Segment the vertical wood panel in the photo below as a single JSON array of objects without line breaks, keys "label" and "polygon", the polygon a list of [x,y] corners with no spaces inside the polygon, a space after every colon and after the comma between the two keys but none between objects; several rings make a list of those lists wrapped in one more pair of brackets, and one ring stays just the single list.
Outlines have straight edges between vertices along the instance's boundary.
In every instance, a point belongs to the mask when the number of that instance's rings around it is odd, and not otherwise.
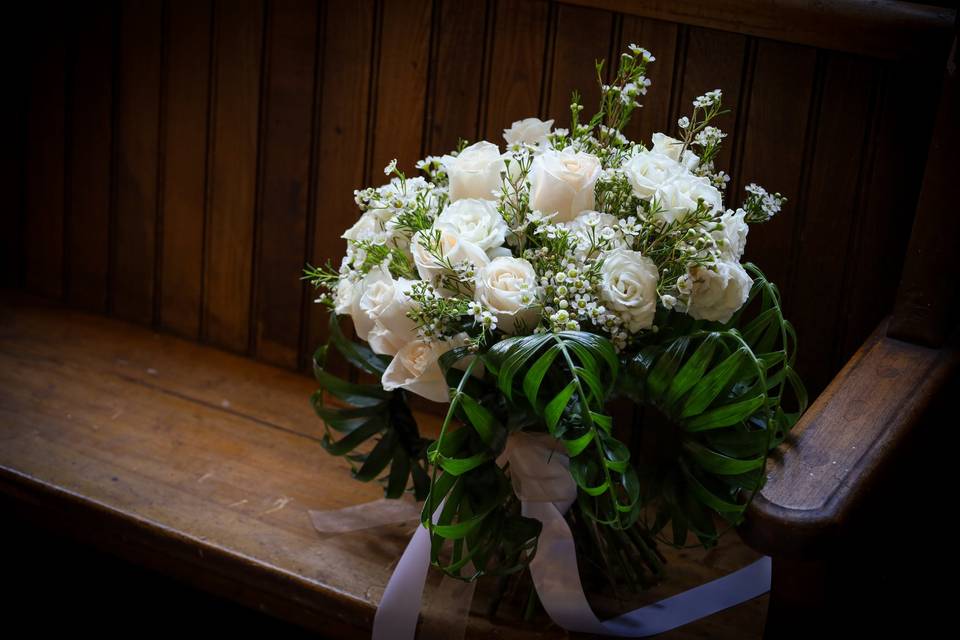
[{"label": "vertical wood panel", "polygon": [[[671,129],[679,116],[692,113],[692,102],[696,97],[714,89],[721,89],[723,93],[723,104],[733,112],[718,117],[714,124],[729,134],[733,132],[736,120],[746,47],[746,36],[700,28],[689,28],[688,35],[679,104],[674,105],[674,112],[670,118]],[[733,135],[726,139],[715,161],[716,168],[731,172],[731,164]]]},{"label": "vertical wood panel", "polygon": [[502,143],[501,131],[516,120],[537,115],[540,110],[540,103],[548,25],[548,3],[538,0],[497,0],[490,79],[483,138]]},{"label": "vertical wood panel", "polygon": [[248,350],[254,232],[254,217],[257,179],[259,114],[263,41],[264,7],[260,0],[245,0],[233,2],[217,2],[215,9],[215,67],[211,164],[209,174],[209,202],[205,252],[203,333],[205,338],[217,345],[236,351]]},{"label": "vertical wood panel", "polygon": [[[324,264],[329,260],[334,268],[338,267],[346,249],[345,241],[339,236],[356,221],[358,214],[352,191],[363,187],[365,178],[365,141],[368,136],[368,108],[370,103],[371,55],[374,46],[375,0],[358,0],[348,5],[333,3],[327,4],[322,42],[322,87],[314,179],[316,187],[310,213],[312,217],[309,231],[312,244],[309,260],[314,264]],[[313,302],[313,290],[308,293],[307,315],[308,325],[301,356],[301,366],[307,366],[314,349],[326,340],[327,311]]]},{"label": "vertical wood panel", "polygon": [[409,175],[413,175],[414,162],[420,157],[423,140],[423,129],[427,92],[432,13],[432,2],[409,3],[402,0],[383,0],[383,11],[380,47],[373,145],[369,168],[375,182],[383,175],[380,171],[391,159],[397,158],[399,167]]},{"label": "vertical wood panel", "polygon": [[610,12],[587,8],[562,5],[558,8],[556,31],[553,47],[552,77],[549,83],[549,95],[546,117],[555,119],[555,127],[569,127],[571,97],[574,90],[579,91],[584,109],[580,120],[588,120],[599,108],[600,93],[595,66],[595,60],[605,59],[604,74],[605,78],[611,61],[610,55],[614,16]]},{"label": "vertical wood panel", "polygon": [[804,210],[797,221],[803,230],[794,240],[790,284],[784,293],[784,306],[790,316],[795,319],[799,341],[798,368],[814,395],[820,392],[833,372],[833,356],[838,334],[842,301],[848,294],[843,285],[843,266],[848,257],[850,234],[855,214],[857,193],[863,161],[861,150],[865,145],[875,84],[876,65],[862,59],[842,54],[827,54],[827,59],[817,132]]},{"label": "vertical wood panel", "polygon": [[90,7],[74,8],[70,58],[73,64],[69,86],[70,95],[68,169],[67,197],[69,204],[69,215],[66,220],[66,298],[72,305],[95,311],[105,311],[107,300],[111,178],[113,71],[113,33],[115,14],[111,4],[101,4]]},{"label": "vertical wood panel", "polygon": [[160,322],[163,327],[186,337],[199,338],[202,281],[209,101],[212,1],[169,0],[167,7],[167,63],[164,81],[164,114],[162,209],[164,230],[161,248]]},{"label": "vertical wood panel", "polygon": [[463,2],[459,0],[441,0],[438,4],[436,43],[433,55],[433,87],[428,126],[428,139],[425,144],[427,154],[440,155],[454,149],[460,138],[475,142],[478,137],[482,85],[484,77],[487,15],[491,2]]},{"label": "vertical wood panel", "polygon": [[256,352],[259,357],[272,363],[288,367],[297,367],[304,282],[298,280],[304,266],[314,92],[317,22],[317,4],[311,0],[280,0],[270,3],[268,69],[265,102],[265,127],[261,144],[263,149],[262,190],[259,220],[259,240],[256,282]]},{"label": "vertical wood panel", "polygon": [[32,62],[29,95],[26,171],[25,217],[23,225],[24,263],[25,285],[29,291],[48,297],[61,297],[63,288],[63,250],[65,99],[65,77],[64,16],[46,7],[33,15],[34,40],[30,44]]},{"label": "vertical wood panel", "polygon": [[[788,198],[784,210],[769,222],[754,226],[750,231],[745,259],[756,263],[770,280],[782,286],[786,285],[797,208],[800,197],[807,123],[816,67],[816,50],[804,47],[763,40],[758,46],[748,111],[740,124],[745,130],[739,185],[757,183],[772,191],[779,191]],[[728,207],[735,208],[744,201],[745,192],[731,181],[725,200]]]},{"label": "vertical wood panel", "polygon": [[162,1],[123,2],[120,18],[116,177],[116,204],[111,291],[112,310],[120,317],[142,323],[152,323],[154,307],[154,278],[157,211],[158,124],[160,88]]},{"label": "vertical wood panel", "polygon": [[629,139],[649,144],[653,133],[660,132],[671,134],[675,132],[675,121],[670,120],[670,103],[673,90],[673,81],[678,35],[678,28],[676,24],[624,15],[618,46],[615,52],[617,58],[632,43],[647,49],[653,54],[656,60],[647,67],[647,75],[651,82],[647,95],[641,98],[642,107],[634,112],[624,133]]}]

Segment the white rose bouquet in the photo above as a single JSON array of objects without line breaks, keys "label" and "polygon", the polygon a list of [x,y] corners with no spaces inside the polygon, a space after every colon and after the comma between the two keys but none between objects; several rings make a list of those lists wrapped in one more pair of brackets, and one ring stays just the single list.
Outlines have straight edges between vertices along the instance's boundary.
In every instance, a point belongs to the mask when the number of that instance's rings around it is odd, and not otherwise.
[{"label": "white rose bouquet", "polygon": [[[522,513],[514,464],[504,450],[517,432],[549,435],[563,457],[575,496],[565,515],[580,555],[591,558],[614,583],[645,586],[663,570],[656,542],[683,545],[689,531],[706,547],[740,521],[751,497],[764,482],[767,453],[779,444],[806,406],[806,393],[794,369],[796,334],[781,312],[778,291],[754,265],[741,263],[749,228],[778,214],[785,199],[751,183],[740,207],[727,208],[723,195],[729,176],[713,164],[725,134],[712,124],[724,110],[719,89],[695,99],[691,115],[680,118],[674,137],[658,132],[649,143],[629,141],[621,132],[649,86],[645,71],[654,57],[634,44],[622,56],[612,84],[601,83],[600,110],[586,122],[574,93],[569,131],[530,117],[504,130],[505,148],[484,140],[416,163],[423,177],[408,177],[393,160],[386,168],[387,184],[354,192],[361,219],[343,234],[348,250],[339,267],[307,268],[306,277],[321,291],[317,301],[331,307],[331,345],[379,384],[352,383],[333,376],[326,367],[327,346],[318,349],[314,367],[321,387],[312,400],[328,431],[323,443],[332,454],[348,456],[358,480],[382,479],[388,498],[410,491],[424,503],[422,521],[433,539],[433,563],[451,575],[470,580],[486,574],[506,575],[526,567],[535,554],[542,523]],[[422,438],[408,405],[408,393],[450,404],[437,439]],[[608,406],[623,397],[643,409],[636,424],[614,424]],[[341,334],[337,317],[351,317],[358,344]]]}]

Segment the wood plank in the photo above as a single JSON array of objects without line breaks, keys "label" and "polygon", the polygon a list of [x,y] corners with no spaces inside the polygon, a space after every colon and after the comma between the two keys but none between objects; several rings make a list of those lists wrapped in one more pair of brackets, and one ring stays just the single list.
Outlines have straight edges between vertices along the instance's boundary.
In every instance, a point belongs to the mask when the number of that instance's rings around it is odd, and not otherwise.
[{"label": "wood plank", "polygon": [[66,298],[72,305],[96,311],[105,311],[107,302],[111,184],[112,119],[115,11],[113,5],[99,5],[94,7],[73,8],[69,16],[73,25],[70,58],[72,66],[69,80],[70,106],[69,120],[70,140],[67,161],[69,215],[66,220],[65,251],[67,266],[65,273]]},{"label": "wood plank", "polygon": [[373,143],[368,169],[372,181],[380,185],[383,167],[393,159],[398,159],[398,167],[409,175],[414,175],[414,164],[422,155],[423,127],[428,89],[428,67],[432,21],[432,2],[409,3],[402,0],[383,0],[382,30],[380,34],[378,70],[373,130]]},{"label": "wood plank", "polygon": [[675,66],[682,63],[677,58],[678,33],[679,29],[678,24],[627,15],[622,17],[622,25],[617,48],[614,53],[618,57],[631,44],[636,44],[649,50],[657,59],[648,66],[647,77],[652,81],[647,94],[641,98],[642,107],[635,112],[624,132],[628,139],[649,144],[653,133],[660,132],[671,134],[676,133],[676,121],[671,119],[671,97],[673,93]]},{"label": "wood plank", "polygon": [[616,63],[610,57],[614,15],[606,11],[560,5],[557,12],[557,20],[553,46],[552,76],[549,82],[546,118],[554,118],[556,127],[568,128],[570,124],[570,105],[573,90],[579,91],[584,109],[580,120],[588,120],[599,109],[600,89],[595,68],[595,60],[605,59],[604,79],[608,78],[609,66]]},{"label": "wood plank", "polygon": [[213,117],[208,192],[208,216],[205,239],[204,301],[202,321],[202,336],[216,345],[236,351],[247,351],[250,339],[250,312],[256,188],[258,177],[258,137],[263,41],[264,8],[261,0],[237,1],[215,5],[215,53],[213,91]]},{"label": "wood plank", "polygon": [[721,89],[724,107],[730,109],[731,113],[719,116],[714,120],[714,125],[729,134],[715,160],[716,168],[732,173],[733,136],[740,106],[740,96],[747,45],[746,36],[696,27],[688,29],[686,42],[685,63],[682,72],[682,83],[678,103],[673,105],[670,121],[672,127],[680,116],[692,114],[692,103],[695,98],[713,89]]},{"label": "wood plank", "polygon": [[513,121],[539,115],[544,72],[548,29],[548,3],[541,0],[501,0],[497,2],[489,89],[486,93],[486,105],[483,138],[502,142],[502,130],[509,127]]},{"label": "wood plank", "polygon": [[161,251],[160,325],[180,335],[193,338],[199,337],[202,294],[203,255],[209,115],[212,1],[171,0],[167,5],[167,61],[164,80],[163,182],[162,195],[163,232]]},{"label": "wood plank", "polygon": [[269,5],[268,62],[266,93],[264,97],[265,125],[262,142],[261,200],[259,206],[256,287],[255,351],[258,357],[273,364],[294,368],[298,365],[303,298],[308,284],[300,280],[305,261],[307,216],[316,71],[317,27],[317,4],[308,0],[273,2]]},{"label": "wood plank", "polygon": [[[372,55],[358,55],[358,51],[371,53],[374,47],[375,5],[374,0],[360,0],[350,4],[330,3],[326,5],[321,57],[322,85],[320,111],[317,127],[318,137],[313,179],[316,185],[309,211],[308,235],[311,242],[309,261],[316,266],[330,262],[336,269],[346,252],[346,243],[339,236],[354,223],[359,215],[353,196],[353,190],[365,187],[366,142],[370,134],[368,112],[370,103],[371,63]],[[313,303],[315,292],[307,291],[306,319],[307,327],[300,356],[300,368],[309,369],[313,351],[326,341],[328,316],[325,308]]]},{"label": "wood plank", "polygon": [[42,16],[40,10],[30,16],[34,40],[29,43],[30,74],[26,156],[25,216],[23,226],[24,285],[30,291],[52,298],[61,297],[63,290],[63,261],[65,130],[65,34],[64,15]]},{"label": "wood plank", "polygon": [[798,368],[813,397],[822,390],[833,375],[833,357],[839,336],[841,301],[846,294],[843,288],[843,275],[862,175],[866,142],[877,79],[877,66],[866,59],[833,53],[827,55],[817,130],[810,167],[809,183],[803,186],[804,204],[795,220],[799,232],[795,235],[790,264],[791,271],[783,297],[785,312],[796,326],[799,341]]},{"label": "wood plank", "polygon": [[[6,426],[0,445],[0,491],[68,533],[222,595],[324,633],[357,638],[368,632],[377,602],[411,531],[397,525],[348,536],[320,536],[313,529],[306,510],[343,507],[379,497],[379,486],[352,481],[343,462],[328,455],[316,439],[272,421],[280,414],[298,423],[317,422],[300,396],[309,382],[296,374],[119,321],[5,297],[0,322],[0,418]],[[659,599],[714,578],[758,557],[731,534],[710,552],[665,550],[673,579],[635,601],[621,602],[604,593],[590,595],[602,615]],[[523,597],[505,601],[499,620],[491,621],[484,614],[494,580],[482,581],[469,618],[467,638],[552,638],[566,635],[541,614],[530,624],[520,622]],[[668,634],[669,638],[729,638],[760,637],[767,600],[764,596]],[[200,399],[212,389],[230,390],[247,405],[226,408]],[[129,372],[154,359],[166,368],[147,385]],[[436,576],[431,574],[426,597],[436,588]]]},{"label": "wood plank", "polygon": [[113,235],[110,304],[111,310],[120,317],[144,324],[152,323],[154,315],[154,298],[158,193],[158,161],[162,4],[161,0],[145,0],[122,4],[119,28],[119,73],[117,89],[116,158],[116,209]]},{"label": "wood plank", "polygon": [[757,264],[771,281],[781,286],[786,285],[798,206],[801,201],[801,177],[805,169],[803,165],[809,113],[816,66],[816,50],[794,45],[764,41],[759,43],[750,91],[749,108],[740,126],[745,128],[737,184],[730,183],[725,199],[728,207],[734,208],[744,201],[743,185],[755,182],[773,192],[780,192],[789,199],[782,212],[769,222],[753,227],[749,236],[745,258]]},{"label": "wood plank", "polygon": [[442,155],[454,149],[461,138],[472,142],[479,139],[479,124],[487,61],[487,21],[494,2],[462,2],[455,0],[441,0],[437,5],[436,24],[440,26],[435,35],[436,42],[432,56],[432,90],[427,124],[428,138],[425,143],[426,155]]},{"label": "wood plank", "polygon": [[929,53],[931,42],[947,43],[956,17],[955,8],[900,1],[892,1],[865,3],[858,0],[777,0],[713,0],[707,3],[697,0],[647,0],[643,2],[632,0],[561,0],[565,3],[598,8],[611,11],[828,49],[883,58],[919,58]]}]

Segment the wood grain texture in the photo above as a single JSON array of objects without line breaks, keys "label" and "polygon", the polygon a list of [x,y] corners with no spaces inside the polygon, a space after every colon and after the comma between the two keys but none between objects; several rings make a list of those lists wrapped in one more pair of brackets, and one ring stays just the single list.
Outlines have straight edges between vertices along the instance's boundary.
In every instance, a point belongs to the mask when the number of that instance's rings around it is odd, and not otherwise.
[{"label": "wood grain texture", "polygon": [[675,67],[682,62],[677,60],[678,33],[680,29],[678,24],[626,15],[622,17],[622,24],[614,54],[618,56],[631,44],[636,44],[649,50],[657,59],[647,67],[647,77],[652,81],[647,94],[641,98],[642,107],[634,113],[624,133],[629,139],[649,144],[652,134],[656,132],[675,133],[676,123],[670,119]]},{"label": "wood grain texture", "polygon": [[372,148],[367,169],[374,184],[381,184],[382,170],[392,159],[397,159],[399,168],[409,175],[414,175],[414,163],[422,156],[424,119],[428,93],[431,30],[433,4],[429,2],[406,2],[402,0],[382,0],[382,26],[378,43],[377,80],[374,102]]},{"label": "wood grain texture", "polygon": [[510,127],[512,122],[528,117],[540,115],[540,107],[548,29],[548,3],[538,0],[498,0],[496,8],[490,79],[486,97],[487,102],[483,138],[501,140],[502,130]]},{"label": "wood grain texture", "polygon": [[932,40],[948,41],[956,16],[956,9],[903,1],[863,2],[856,0],[779,0],[773,3],[766,0],[714,0],[707,2],[691,0],[562,0],[566,3],[721,30],[822,48],[889,59],[922,57]]},{"label": "wood grain texture", "polygon": [[116,196],[112,253],[110,305],[112,312],[122,318],[144,324],[152,323],[154,315],[155,270],[157,231],[159,141],[159,104],[160,100],[162,3],[158,0],[144,0],[140,2],[125,3],[121,6],[119,26],[119,66],[117,92]]},{"label": "wood grain texture", "polygon": [[555,120],[555,127],[569,128],[571,95],[574,90],[579,91],[584,109],[580,121],[588,120],[599,109],[600,91],[594,62],[602,59],[607,61],[602,72],[605,80],[609,77],[609,66],[617,57],[611,58],[612,39],[614,16],[609,12],[587,8],[559,5],[557,12],[557,21],[552,47],[553,51],[552,74],[548,80],[546,104],[548,117]]},{"label": "wood grain texture", "polygon": [[[381,593],[410,535],[409,527],[393,526],[346,536],[320,536],[313,528],[306,510],[340,508],[382,496],[379,486],[352,481],[346,463],[325,453],[318,439],[323,429],[306,402],[315,385],[300,375],[119,321],[5,297],[0,322],[0,415],[7,426],[0,442],[0,492],[69,534],[219,594],[330,636],[366,637]],[[621,602],[604,593],[591,594],[591,601],[602,616],[658,600],[747,564],[758,556],[731,534],[710,552],[666,550],[672,579],[635,601]],[[526,625],[519,619],[524,597],[511,598],[493,623],[484,614],[492,581],[482,582],[469,617],[467,638],[557,638],[565,635],[542,614]],[[664,635],[668,638],[760,638],[767,602],[764,596]],[[431,573],[426,598],[437,588],[436,576]]]},{"label": "wood grain texture", "polygon": [[475,142],[479,136],[479,124],[488,63],[488,19],[492,17],[494,2],[463,2],[456,0],[443,0],[437,4],[435,44],[432,54],[432,88],[427,125],[428,137],[425,143],[425,155],[442,155],[456,148],[459,138]]},{"label": "wood grain texture", "polygon": [[115,9],[109,3],[90,8],[73,7],[69,16],[75,26],[69,41],[71,66],[68,91],[70,95],[68,164],[66,189],[68,205],[65,234],[65,280],[66,300],[78,307],[101,312],[106,311],[109,258],[109,228],[110,224],[112,120]]},{"label": "wood grain texture", "polygon": [[25,206],[22,230],[24,284],[27,290],[53,298],[61,297],[63,290],[63,260],[65,137],[65,31],[64,16],[38,11],[31,15],[33,40],[30,44],[30,71],[27,124]]},{"label": "wood grain texture", "polygon": [[823,390],[832,375],[831,368],[820,363],[832,362],[838,338],[843,288],[843,265],[847,259],[858,195],[863,188],[865,155],[848,153],[851,148],[862,149],[866,143],[871,120],[877,81],[876,68],[858,57],[827,53],[816,134],[810,162],[808,183],[801,186],[805,198],[802,210],[795,219],[795,231],[789,278],[784,287],[784,308],[788,316],[794,318],[801,347],[798,353],[798,368],[813,396]]},{"label": "wood grain texture", "polygon": [[256,257],[255,333],[255,352],[257,357],[271,363],[292,368],[297,367],[300,344],[300,331],[304,290],[308,285],[299,279],[304,267],[315,91],[318,9],[316,3],[308,0],[270,2],[267,41],[267,82],[264,100],[264,127],[262,137],[262,167],[259,179],[262,192],[259,205]]},{"label": "wood grain texture", "polygon": [[[353,196],[353,191],[364,187],[367,143],[371,134],[368,111],[371,98],[372,58],[357,53],[373,49],[375,27],[378,15],[374,0],[361,0],[348,6],[340,3],[326,5],[321,55],[322,91],[320,99],[314,170],[315,194],[310,204],[308,232],[311,252],[308,259],[311,264],[323,265],[329,262],[337,268],[346,250],[346,242],[339,236],[360,217]],[[324,308],[313,303],[315,291],[309,290],[306,299],[304,340],[300,355],[300,366],[308,370],[313,351],[326,340],[328,315]]]},{"label": "wood grain texture", "polygon": [[248,351],[250,336],[250,314],[254,228],[258,173],[258,154],[264,13],[262,0],[215,3],[215,78],[213,82],[212,135],[208,181],[208,214],[205,239],[204,303],[202,321],[202,337],[217,345],[235,351]]},{"label": "wood grain texture", "polygon": [[207,166],[212,12],[212,1],[172,0],[167,3],[167,23],[166,27],[167,59],[164,81],[163,179],[162,194],[163,233],[161,251],[160,326],[181,335],[195,339],[200,335]]}]

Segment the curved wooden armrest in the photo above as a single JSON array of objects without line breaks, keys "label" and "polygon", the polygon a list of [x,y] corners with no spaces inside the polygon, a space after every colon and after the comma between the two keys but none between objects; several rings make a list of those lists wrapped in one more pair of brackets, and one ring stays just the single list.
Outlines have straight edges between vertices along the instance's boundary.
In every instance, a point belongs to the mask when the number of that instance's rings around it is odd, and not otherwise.
[{"label": "curved wooden armrest", "polygon": [[739,532],[746,543],[758,551],[775,556],[794,556],[814,550],[835,536],[849,519],[855,508],[870,491],[905,439],[923,417],[926,411],[955,372],[959,359],[954,348],[935,349],[916,345],[887,337],[885,319],[813,404],[770,459],[766,486],[754,498]]}]

